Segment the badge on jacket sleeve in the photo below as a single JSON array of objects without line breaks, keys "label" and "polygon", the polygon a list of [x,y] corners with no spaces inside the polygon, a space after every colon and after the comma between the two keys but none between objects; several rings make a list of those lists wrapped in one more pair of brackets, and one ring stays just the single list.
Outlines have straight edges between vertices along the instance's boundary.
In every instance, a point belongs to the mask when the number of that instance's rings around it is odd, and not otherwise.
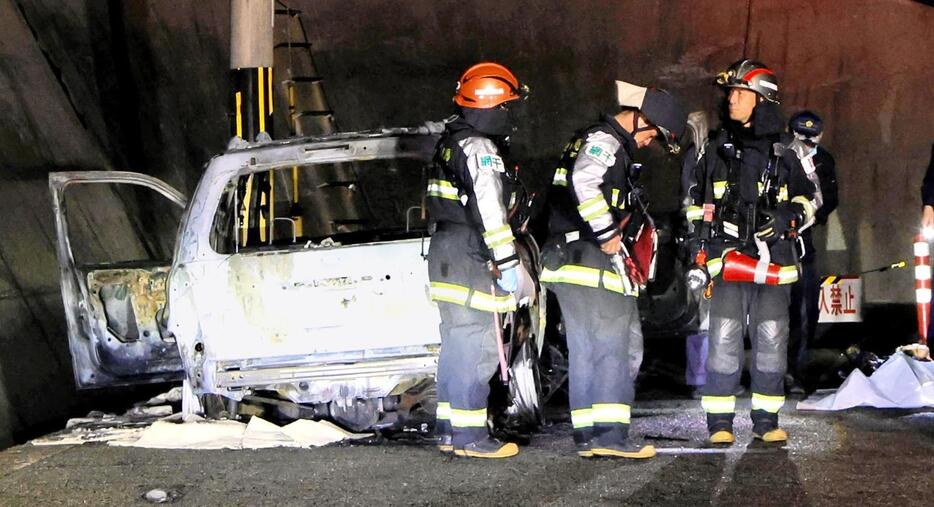
[{"label": "badge on jacket sleeve", "polygon": [[585,150],[585,154],[605,165],[609,167],[615,164],[615,154],[607,148],[607,147],[597,143],[588,143]]},{"label": "badge on jacket sleeve", "polygon": [[500,173],[505,172],[505,166],[501,157],[491,154],[477,154],[478,166],[481,168],[488,168]]}]

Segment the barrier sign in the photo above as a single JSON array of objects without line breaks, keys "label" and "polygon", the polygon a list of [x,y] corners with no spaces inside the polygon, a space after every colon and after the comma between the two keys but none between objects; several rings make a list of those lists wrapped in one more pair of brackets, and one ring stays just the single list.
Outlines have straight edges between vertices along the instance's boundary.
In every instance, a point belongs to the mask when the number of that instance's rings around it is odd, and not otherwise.
[{"label": "barrier sign", "polygon": [[862,294],[862,279],[857,276],[831,276],[824,277],[820,286],[819,309],[819,323],[862,322],[861,308]]}]

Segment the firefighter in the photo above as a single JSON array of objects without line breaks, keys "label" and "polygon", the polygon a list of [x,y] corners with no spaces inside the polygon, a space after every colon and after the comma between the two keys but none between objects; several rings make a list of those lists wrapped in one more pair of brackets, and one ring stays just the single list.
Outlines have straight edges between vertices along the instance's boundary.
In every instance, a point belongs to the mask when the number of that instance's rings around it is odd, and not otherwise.
[{"label": "firefighter", "polygon": [[691,223],[697,262],[705,267],[712,278],[707,378],[702,397],[711,443],[728,444],[734,441],[735,392],[739,386],[744,356],[744,334],[747,330],[752,344],[751,378],[753,437],[769,442],[787,441],[787,433],[778,426],[778,413],[784,402],[784,381],[789,325],[790,285],[799,279],[798,260],[794,245],[796,230],[809,226],[819,205],[815,201],[815,187],[806,174],[794,150],[788,149],[791,139],[785,132],[779,108],[778,80],[773,71],[761,63],[745,59],[735,63],[717,77],[717,82],[726,92],[724,123],[711,139],[696,166],[693,186],[689,190],[692,203],[685,211]]},{"label": "firefighter", "polygon": [[633,163],[633,152],[660,136],[675,153],[678,148],[676,141],[684,133],[686,117],[678,102],[666,92],[616,81],[617,101],[621,109],[614,115],[603,114],[596,123],[576,133],[567,144],[552,180],[547,200],[549,236],[543,249],[543,271],[540,278],[557,297],[565,325],[569,355],[570,404],[574,438],[578,455],[585,458],[595,456],[634,458],[649,458],[656,454],[651,445],[641,446],[629,440],[630,410],[634,395],[633,385],[641,349],[641,333],[636,298],[652,260],[634,256],[638,247],[632,240],[651,220],[644,212],[641,189],[633,184],[639,165]]},{"label": "firefighter", "polygon": [[437,429],[440,450],[467,457],[502,458],[517,455],[518,447],[513,443],[504,443],[489,436],[487,428],[487,402],[490,380],[498,365],[495,322],[495,314],[516,310],[514,294],[521,275],[513,234],[506,214],[507,198],[513,194],[504,190],[504,182],[512,181],[501,155],[513,130],[512,110],[526,90],[505,66],[484,61],[468,69],[459,80],[453,100],[460,110],[455,118],[448,122],[437,147],[435,161],[427,191],[432,234],[428,256],[431,299],[439,304],[442,342],[437,375],[438,404]]},{"label": "firefighter", "polygon": [[[812,228],[801,230],[797,244],[801,261],[801,275],[799,281],[792,285],[790,315],[790,339],[788,353],[789,373],[786,377],[786,386],[790,396],[801,396],[805,394],[803,382],[808,355],[808,346],[813,341],[819,315],[819,296],[820,292]],[[797,113],[790,118],[788,126],[795,139],[792,144],[806,172],[818,188],[814,199],[819,203],[814,225],[824,225],[838,204],[838,188],[834,157],[820,143],[823,133],[823,121],[815,112],[805,110]]]}]

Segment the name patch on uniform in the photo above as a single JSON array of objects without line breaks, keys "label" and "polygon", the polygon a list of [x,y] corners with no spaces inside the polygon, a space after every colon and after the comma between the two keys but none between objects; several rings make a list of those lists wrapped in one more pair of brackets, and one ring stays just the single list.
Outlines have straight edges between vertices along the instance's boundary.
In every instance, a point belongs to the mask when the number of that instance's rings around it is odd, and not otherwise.
[{"label": "name patch on uniform", "polygon": [[589,156],[606,165],[607,166],[611,166],[615,164],[615,155],[610,150],[605,147],[595,143],[592,143],[587,146],[585,153]]},{"label": "name patch on uniform", "polygon": [[479,168],[488,168],[498,172],[505,172],[505,167],[503,161],[499,156],[490,154],[478,154],[477,157]]}]

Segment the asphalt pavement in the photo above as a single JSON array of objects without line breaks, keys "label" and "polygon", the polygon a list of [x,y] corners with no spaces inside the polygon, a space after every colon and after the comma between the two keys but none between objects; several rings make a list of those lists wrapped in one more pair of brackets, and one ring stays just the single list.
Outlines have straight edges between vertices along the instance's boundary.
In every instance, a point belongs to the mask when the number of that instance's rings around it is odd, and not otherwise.
[{"label": "asphalt pavement", "polygon": [[637,402],[633,422],[633,435],[659,448],[659,456],[649,460],[580,459],[574,454],[569,425],[561,412],[513,458],[500,461],[446,457],[424,442],[397,440],[309,449],[226,450],[218,451],[162,450],[112,447],[102,444],[43,447],[26,444],[0,452],[0,505],[148,505],[143,495],[156,488],[164,491],[169,502],[185,505],[593,505],[933,505],[934,488],[934,410],[909,411],[860,409],[839,413],[794,412],[789,401],[781,420],[791,437],[787,445],[779,447],[751,442],[747,397],[740,400],[736,444],[727,448],[709,448],[703,443],[706,433],[699,402],[687,400]]}]

